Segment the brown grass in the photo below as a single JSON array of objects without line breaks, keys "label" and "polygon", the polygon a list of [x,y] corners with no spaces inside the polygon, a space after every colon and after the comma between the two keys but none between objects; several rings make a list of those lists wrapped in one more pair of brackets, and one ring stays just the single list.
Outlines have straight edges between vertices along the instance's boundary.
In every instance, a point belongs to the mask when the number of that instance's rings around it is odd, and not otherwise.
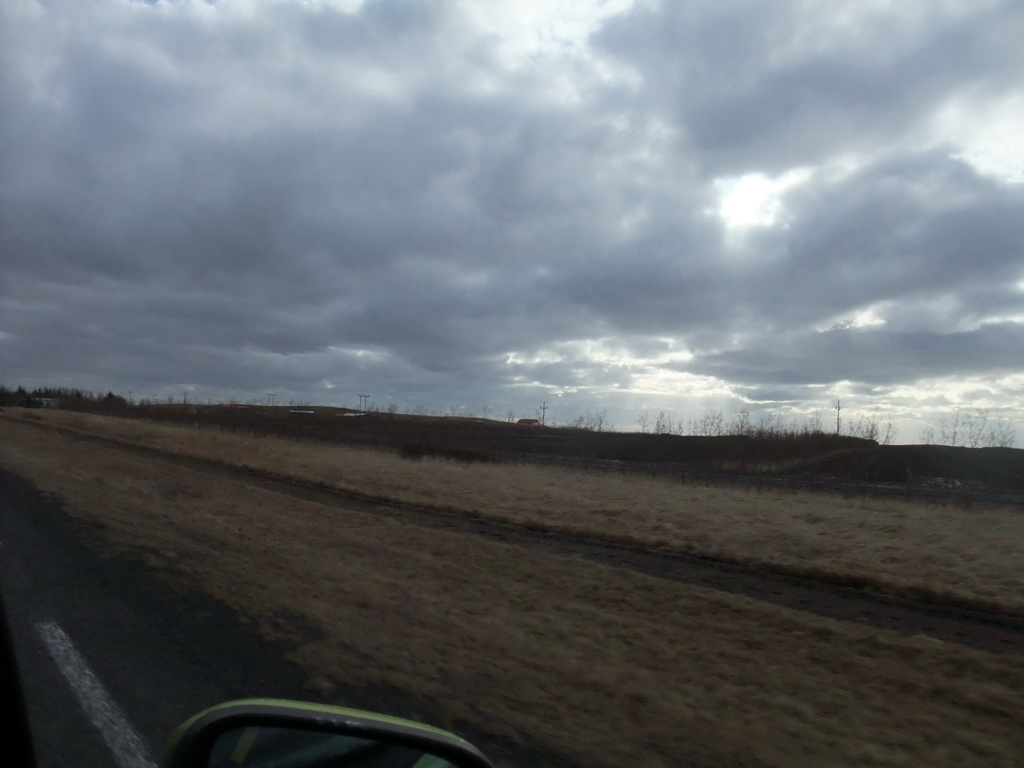
[{"label": "brown grass", "polygon": [[439,724],[465,724],[571,757],[584,766],[675,766],[696,759],[723,765],[776,766],[1019,765],[1024,755],[1020,718],[1024,710],[1024,673],[1018,659],[833,622],[739,598],[551,555],[540,554],[308,503],[5,421],[0,421],[0,463],[65,499],[72,513],[106,525],[118,547],[145,551],[152,566],[258,619],[284,613],[297,615],[327,635],[301,643],[294,656],[317,681],[389,685],[439,701],[439,710],[426,715]]},{"label": "brown grass", "polygon": [[259,440],[233,434],[61,412],[24,412],[39,420],[139,444],[264,470],[377,497],[436,506],[469,514],[676,551],[752,563],[942,602],[956,602],[1024,615],[1024,571],[1019,567],[1024,549],[1024,515],[1019,510],[991,508],[967,510],[893,500],[842,497],[780,489],[762,491],[677,483],[652,478],[519,465],[466,464],[432,459],[410,461],[382,451],[311,444],[270,438]]}]

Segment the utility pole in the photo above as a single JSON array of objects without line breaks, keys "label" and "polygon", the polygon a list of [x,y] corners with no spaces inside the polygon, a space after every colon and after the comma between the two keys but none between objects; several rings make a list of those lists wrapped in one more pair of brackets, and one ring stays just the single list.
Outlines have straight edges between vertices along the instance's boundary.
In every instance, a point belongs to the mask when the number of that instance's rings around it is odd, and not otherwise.
[{"label": "utility pole", "polygon": [[276,393],[267,393],[267,396],[269,405],[273,406],[274,405],[274,401],[276,397]]},{"label": "utility pole", "polygon": [[840,418],[841,407],[841,403],[838,399],[835,408],[837,413],[836,420],[836,435],[839,436],[840,434],[840,427],[841,423]]},{"label": "utility pole", "polygon": [[542,425],[546,425],[546,418],[545,420],[547,407],[546,401],[542,403],[540,408],[542,416],[541,417],[541,421]]},{"label": "utility pole", "polygon": [[369,394],[359,394],[360,401],[359,410],[364,411],[367,409],[368,405]]}]

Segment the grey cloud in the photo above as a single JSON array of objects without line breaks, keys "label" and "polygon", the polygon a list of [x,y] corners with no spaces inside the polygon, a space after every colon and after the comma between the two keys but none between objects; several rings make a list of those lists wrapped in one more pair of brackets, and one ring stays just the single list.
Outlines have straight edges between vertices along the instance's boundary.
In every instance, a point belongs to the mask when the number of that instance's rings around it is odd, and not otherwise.
[{"label": "grey cloud", "polygon": [[687,366],[688,370],[748,384],[771,383],[796,385],[821,384],[846,380],[874,385],[888,385],[925,378],[965,374],[999,374],[1019,370],[1019,352],[1024,349],[1024,323],[997,323],[983,326],[973,331],[945,334],[923,332],[913,333],[897,333],[859,329],[788,335],[769,341],[757,349],[723,352],[702,357]]},{"label": "grey cloud", "polygon": [[[997,349],[1021,342],[1010,319],[1022,316],[1023,188],[980,176],[950,147],[920,148],[911,141],[928,117],[952,98],[993,99],[1020,82],[1019,7],[995,2],[952,19],[926,10],[886,27],[884,14],[841,31],[811,4],[715,3],[640,5],[593,35],[584,58],[507,64],[454,4],[370,0],[354,15],[324,5],[276,4],[253,14],[183,5],[154,9],[54,4],[40,23],[18,16],[22,33],[3,32],[0,124],[0,370],[12,377],[92,380],[100,386],[195,386],[211,393],[273,388],[319,399],[357,385],[410,405],[484,404],[550,388],[586,392],[591,404],[627,391],[638,371],[568,351],[559,361],[506,365],[505,357],[570,349],[580,340],[601,339],[628,358],[688,349],[697,356],[684,370],[720,376],[725,387],[774,399],[860,374],[881,385],[998,369]],[[718,216],[714,175],[815,164],[858,149],[867,149],[863,166],[838,179],[821,169],[783,196],[787,226],[752,230],[735,246]],[[871,306],[882,306],[887,325],[876,331],[812,331]],[[596,60],[612,69],[625,63],[643,76],[638,88],[587,68]],[[563,97],[545,89],[560,76],[572,85]]]},{"label": "grey cloud", "polygon": [[[812,9],[803,4],[773,5],[753,2],[647,4],[608,24],[595,38],[595,44],[633,66],[644,80],[638,100],[665,109],[685,134],[681,151],[697,152],[710,175],[737,174],[755,168],[772,174],[837,153],[867,149],[912,133],[950,96],[975,89],[992,92],[1015,86],[1024,74],[1024,57],[1016,41],[1024,30],[1024,9],[1012,2],[980,4],[968,10],[958,6],[902,16],[898,8],[879,13],[859,4],[832,4]],[[850,10],[862,17],[851,23]]]},{"label": "grey cloud", "polygon": [[[881,302],[920,301],[949,297],[970,298],[984,285],[1011,283],[1024,277],[1024,189],[984,179],[945,152],[891,156],[838,183],[812,181],[785,199],[791,224],[753,241],[748,247],[751,277],[738,292],[760,314],[781,324],[820,322],[832,316]],[[949,304],[964,313],[988,311],[983,303],[973,310],[956,302]],[[955,324],[959,319],[950,315],[945,322]],[[1005,296],[1005,304],[1013,304],[1012,296]]]},{"label": "grey cloud", "polygon": [[[699,356],[689,370],[744,383],[825,384],[846,379],[887,385],[930,377],[966,375],[970,371],[1014,371],[1022,347],[1019,324],[1000,322],[1007,317],[1024,317],[1024,295],[1017,285],[1024,279],[1024,189],[984,179],[945,152],[893,156],[836,184],[811,182],[787,197],[791,226],[773,231],[747,245],[750,275],[727,294],[737,318],[720,329],[689,337]],[[871,307],[878,307],[884,327],[817,333],[811,329]],[[721,352],[733,332],[747,336],[744,348]],[[964,328],[986,322],[978,331]]]}]

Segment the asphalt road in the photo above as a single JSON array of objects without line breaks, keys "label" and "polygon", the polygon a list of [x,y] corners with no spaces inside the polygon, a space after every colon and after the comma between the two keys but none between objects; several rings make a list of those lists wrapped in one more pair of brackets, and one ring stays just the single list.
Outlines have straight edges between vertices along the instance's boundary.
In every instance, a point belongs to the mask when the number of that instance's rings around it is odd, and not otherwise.
[{"label": "asphalt road", "polygon": [[234,613],[201,595],[177,593],[133,560],[99,555],[99,532],[64,515],[58,507],[43,500],[17,478],[0,472],[0,583],[21,676],[38,764],[43,767],[124,768],[156,764],[169,733],[191,714],[224,700],[252,696],[310,699],[301,671],[281,659],[287,649],[268,645]]},{"label": "asphalt road", "polygon": [[[389,689],[359,688],[339,685],[326,697],[306,688],[306,673],[284,659],[294,646],[264,642],[252,623],[200,593],[176,591],[148,569],[140,558],[110,555],[99,528],[72,518],[19,477],[0,470],[0,589],[18,665],[39,768],[149,768],[158,764],[168,737],[178,725],[201,709],[236,698],[265,697],[326,702],[432,722],[433,703]],[[464,728],[458,730],[491,757],[523,765],[577,766],[568,758]],[[312,637],[311,630],[294,621],[287,627],[298,637]]]}]

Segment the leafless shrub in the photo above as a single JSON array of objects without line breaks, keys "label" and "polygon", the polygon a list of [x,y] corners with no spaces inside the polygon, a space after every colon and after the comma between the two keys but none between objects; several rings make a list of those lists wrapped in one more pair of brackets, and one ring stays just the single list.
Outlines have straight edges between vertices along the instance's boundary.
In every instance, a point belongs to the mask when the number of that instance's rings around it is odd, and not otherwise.
[{"label": "leafless shrub", "polygon": [[987,447],[993,447],[1012,448],[1015,444],[1015,429],[1011,420],[1003,417],[1001,417],[990,427],[986,442]]},{"label": "leafless shrub", "polygon": [[647,411],[643,411],[638,417],[637,422],[640,429],[641,433],[646,433],[650,425],[650,416]]},{"label": "leafless shrub", "polygon": [[613,425],[607,420],[607,410],[593,412],[588,409],[583,415],[579,416],[567,425],[569,429],[575,429],[598,432],[609,431],[613,430]]},{"label": "leafless shrub", "polygon": [[673,423],[671,416],[663,410],[658,413],[658,414],[655,420],[654,429],[655,434],[663,435],[672,433]]},{"label": "leafless shrub", "polygon": [[[984,447],[1013,447],[1015,443],[1015,431],[1012,420],[1001,416],[990,424],[991,409],[987,408],[964,409],[957,406],[951,413],[944,415],[940,418],[941,444],[973,448]],[[934,440],[934,430],[929,426],[926,430],[931,430],[930,435]]]},{"label": "leafless shrub", "polygon": [[754,430],[751,420],[749,409],[743,408],[736,414],[730,427],[729,433],[733,435],[748,436],[753,436]]},{"label": "leafless shrub", "polygon": [[690,433],[697,436],[721,436],[725,434],[726,430],[725,418],[721,410],[717,409],[713,409],[706,412],[699,417],[690,419],[689,423]]}]

